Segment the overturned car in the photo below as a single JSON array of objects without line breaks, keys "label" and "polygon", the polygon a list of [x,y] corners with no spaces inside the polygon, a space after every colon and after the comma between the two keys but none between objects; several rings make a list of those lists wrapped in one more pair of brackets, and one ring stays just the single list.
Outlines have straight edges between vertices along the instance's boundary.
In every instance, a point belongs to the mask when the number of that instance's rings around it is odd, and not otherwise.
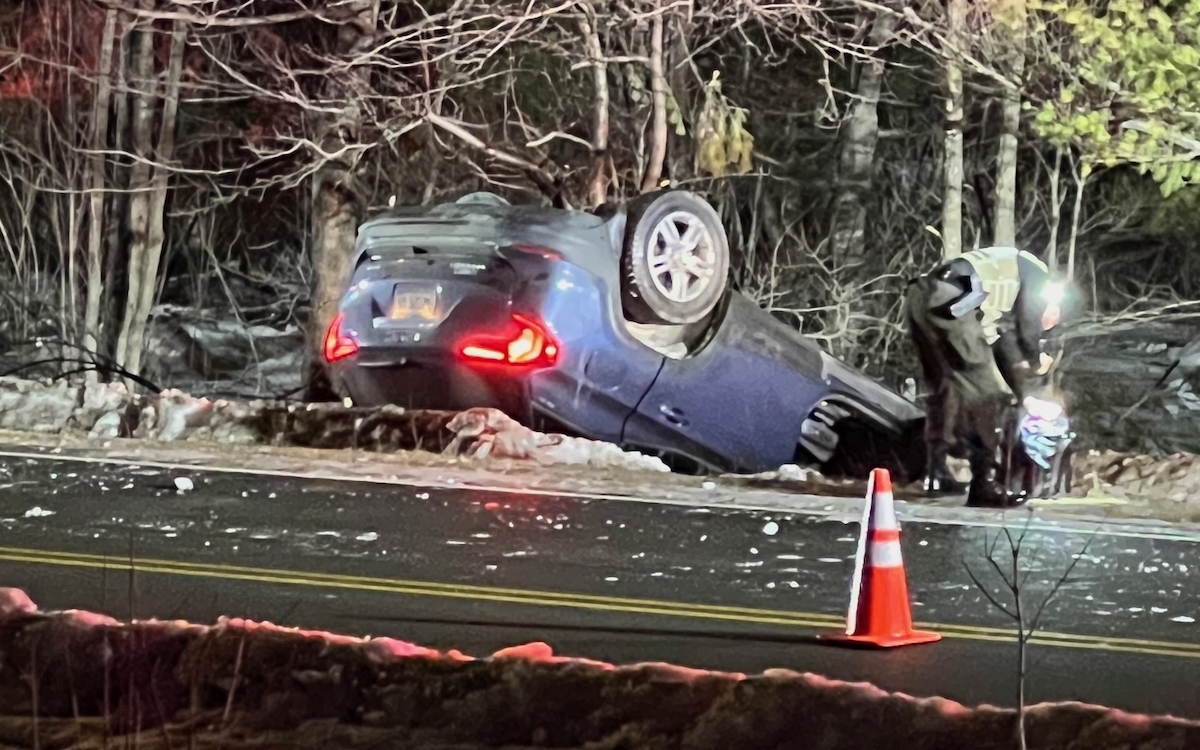
[{"label": "overturned car", "polygon": [[673,190],[645,195],[627,205],[588,212],[512,205],[493,193],[474,193],[452,203],[391,209],[360,226],[349,288],[326,335],[324,351],[336,384],[358,404],[450,409],[492,406],[535,428],[602,440],[663,458],[678,471],[760,472],[791,462],[820,466],[827,474],[860,473],[873,466],[886,466],[906,478],[923,471],[922,412],[908,401],[831,356],[726,284],[730,252],[718,215],[705,200],[689,192]]}]

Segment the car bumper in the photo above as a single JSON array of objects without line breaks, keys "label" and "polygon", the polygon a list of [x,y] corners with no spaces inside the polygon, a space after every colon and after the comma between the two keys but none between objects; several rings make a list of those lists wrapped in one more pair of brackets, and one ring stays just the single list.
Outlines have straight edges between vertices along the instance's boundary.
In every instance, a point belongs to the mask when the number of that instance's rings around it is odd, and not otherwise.
[{"label": "car bumper", "polygon": [[481,407],[500,409],[513,418],[524,421],[529,417],[528,381],[520,375],[505,371],[471,366],[461,362],[444,362],[364,363],[351,361],[334,368],[334,379],[343,387],[355,404],[363,406],[379,406],[391,404],[411,409],[460,410]]}]

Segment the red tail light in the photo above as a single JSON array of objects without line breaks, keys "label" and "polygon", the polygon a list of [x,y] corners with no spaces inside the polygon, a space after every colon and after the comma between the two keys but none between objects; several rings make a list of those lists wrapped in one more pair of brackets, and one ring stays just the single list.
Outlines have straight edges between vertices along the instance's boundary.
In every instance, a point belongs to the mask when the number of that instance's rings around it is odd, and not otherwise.
[{"label": "red tail light", "polygon": [[512,319],[512,330],[509,334],[473,337],[464,342],[459,351],[467,359],[523,366],[546,367],[554,364],[558,354],[558,346],[544,328],[524,316],[514,315]]},{"label": "red tail light", "polygon": [[327,363],[333,363],[351,356],[357,353],[359,348],[357,342],[350,336],[343,334],[341,327],[345,317],[344,313],[339,313],[334,319],[329,326],[324,340],[323,353]]}]

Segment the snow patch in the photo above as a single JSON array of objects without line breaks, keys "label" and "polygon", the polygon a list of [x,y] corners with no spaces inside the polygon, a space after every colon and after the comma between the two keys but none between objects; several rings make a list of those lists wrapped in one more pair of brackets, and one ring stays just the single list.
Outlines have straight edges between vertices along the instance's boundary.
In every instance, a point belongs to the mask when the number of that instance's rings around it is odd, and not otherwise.
[{"label": "snow patch", "polygon": [[670,471],[661,459],[634,452],[627,452],[613,444],[556,434],[541,433],[524,426],[497,409],[475,408],[459,413],[447,425],[447,429],[454,433],[455,437],[443,453],[461,453],[474,458],[495,458],[528,459],[547,465],[582,465],[615,467],[662,472]]}]

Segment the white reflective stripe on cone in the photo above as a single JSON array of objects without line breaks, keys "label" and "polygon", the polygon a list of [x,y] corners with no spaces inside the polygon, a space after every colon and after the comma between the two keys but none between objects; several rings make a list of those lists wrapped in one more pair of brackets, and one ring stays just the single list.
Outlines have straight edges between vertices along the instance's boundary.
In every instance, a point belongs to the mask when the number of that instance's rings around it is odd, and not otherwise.
[{"label": "white reflective stripe on cone", "polygon": [[889,492],[880,493],[875,499],[873,511],[874,513],[874,528],[881,530],[898,530],[899,526],[894,509],[894,502],[892,493]]},{"label": "white reflective stripe on cone", "polygon": [[885,542],[870,542],[870,554],[871,568],[890,568],[903,567],[900,541],[887,541]]},{"label": "white reflective stripe on cone", "polygon": [[871,472],[868,479],[868,487],[860,523],[859,536],[855,558],[855,567],[851,583],[851,594],[847,620],[846,634],[853,634],[857,626],[857,617],[862,579],[868,558],[870,526],[876,512],[875,491],[875,472]]}]

